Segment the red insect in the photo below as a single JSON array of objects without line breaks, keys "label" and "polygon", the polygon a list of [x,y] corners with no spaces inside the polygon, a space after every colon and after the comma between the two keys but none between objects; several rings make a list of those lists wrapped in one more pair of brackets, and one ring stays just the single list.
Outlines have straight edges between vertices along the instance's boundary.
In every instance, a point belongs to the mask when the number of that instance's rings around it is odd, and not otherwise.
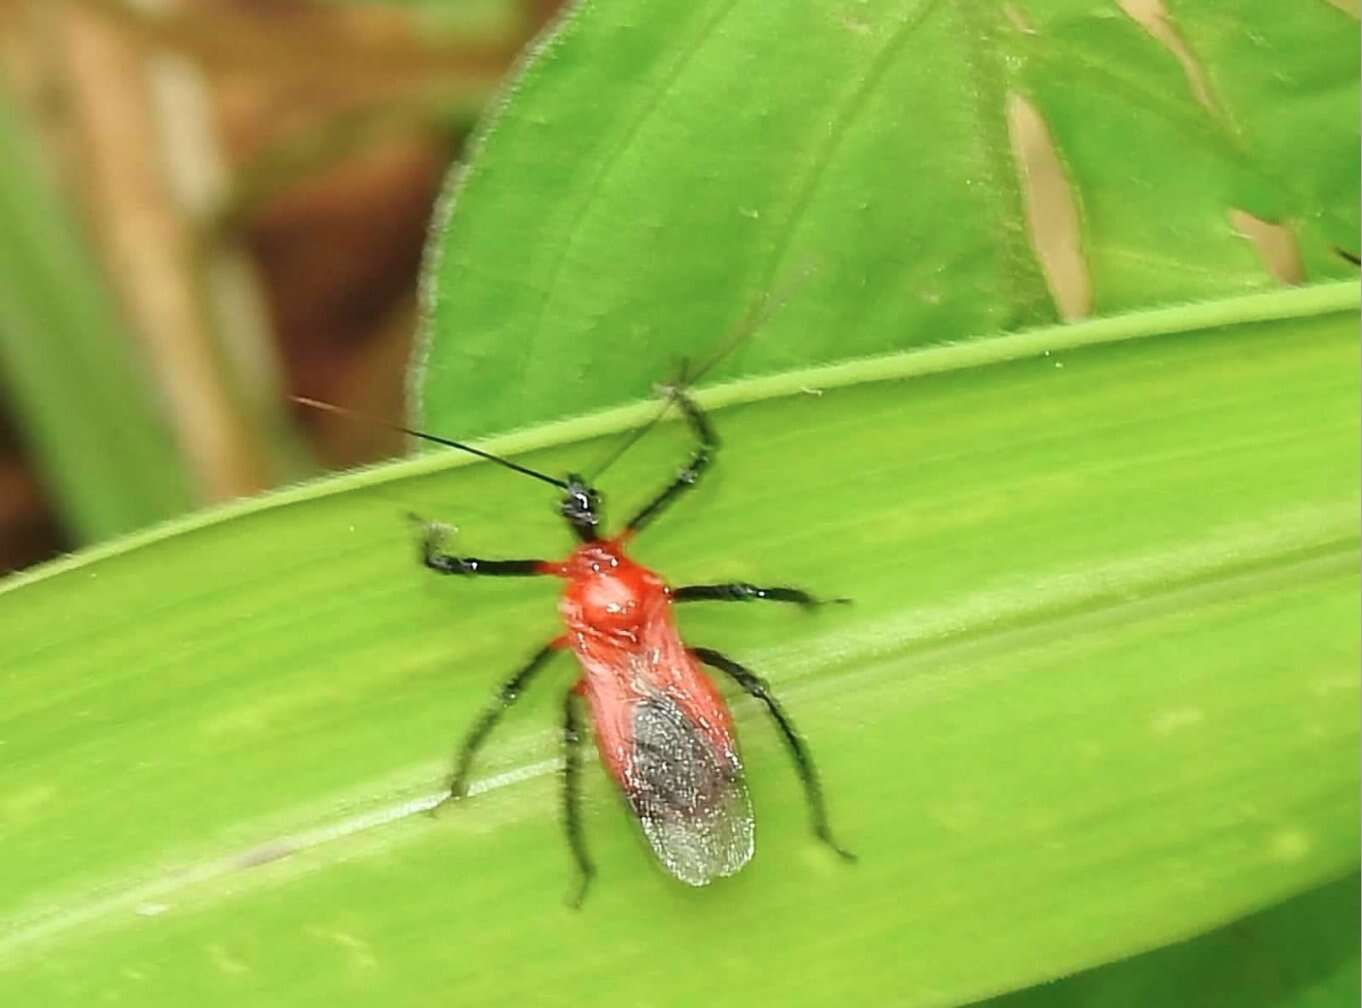
[{"label": "red insect", "polygon": [[[671,396],[684,414],[699,444],[676,478],[613,537],[601,537],[602,496],[575,473],[562,481],[464,444],[401,428],[404,432],[478,455],[563,489],[559,510],[580,543],[565,560],[484,560],[443,552],[444,527],[426,524],[420,557],[425,566],[438,573],[461,576],[557,576],[567,581],[558,609],[568,631],[548,643],[500,687],[496,701],[472,726],[459,751],[445,802],[465,797],[471,761],[504,711],[522,694],[554,653],[569,649],[583,671],[564,699],[564,825],[580,877],[573,904],[580,904],[594,871],[582,833],[578,795],[582,735],[578,704],[588,702],[600,758],[630,805],[662,866],[681,881],[697,887],[740,870],[753,854],[753,816],[729,709],[701,665],[721,670],[765,706],[784,739],[801,779],[815,835],[845,859],[854,858],[833,839],[814,763],[798,733],[762,678],[713,649],[686,647],[674,623],[672,605],[689,602],[771,600],[813,608],[821,601],[799,588],[730,583],[669,587],[660,576],[630,559],[625,551],[629,541],[700,479],[720,442],[699,407],[675,388]],[[310,399],[306,404],[339,411]]]}]

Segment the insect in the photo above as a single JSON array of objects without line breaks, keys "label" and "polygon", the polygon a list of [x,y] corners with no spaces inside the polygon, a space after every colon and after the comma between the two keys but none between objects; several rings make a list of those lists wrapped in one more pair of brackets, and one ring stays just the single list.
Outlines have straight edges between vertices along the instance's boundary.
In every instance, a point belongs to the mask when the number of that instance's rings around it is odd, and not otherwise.
[{"label": "insect", "polygon": [[[765,707],[789,751],[802,784],[814,835],[847,861],[855,858],[833,838],[816,767],[802,738],[766,683],[747,667],[713,649],[685,645],[671,612],[675,605],[706,601],[723,602],[771,601],[812,608],[827,602],[795,587],[761,587],[743,582],[672,586],[628,556],[628,544],[699,482],[721,445],[703,410],[677,385],[668,390],[669,401],[679,407],[697,444],[673,480],[611,536],[603,535],[603,496],[578,473],[558,479],[460,442],[401,427],[403,433],[471,453],[561,489],[558,510],[579,543],[565,559],[483,559],[446,552],[448,529],[440,524],[423,523],[419,559],[431,572],[461,577],[558,577],[565,582],[558,609],[566,631],[545,644],[499,688],[494,701],[476,720],[460,744],[444,804],[465,798],[473,759],[507,709],[522,696],[556,653],[571,652],[581,673],[562,699],[563,824],[579,877],[570,904],[580,906],[595,872],[582,829],[579,790],[584,733],[581,706],[588,706],[600,760],[628,802],[660,864],[678,880],[696,887],[738,872],[754,854],[754,819],[730,711],[703,666],[722,672]],[[300,403],[335,412],[351,411],[297,396]]]}]

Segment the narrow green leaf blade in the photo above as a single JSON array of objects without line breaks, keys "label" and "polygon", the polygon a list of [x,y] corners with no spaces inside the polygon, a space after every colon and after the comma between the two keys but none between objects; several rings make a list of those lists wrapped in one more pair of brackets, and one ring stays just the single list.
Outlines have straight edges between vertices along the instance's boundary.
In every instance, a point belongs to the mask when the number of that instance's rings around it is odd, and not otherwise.
[{"label": "narrow green leaf blade", "polygon": [[67,214],[43,177],[31,136],[4,95],[0,94],[0,218],[0,372],[16,422],[26,437],[59,507],[79,540],[96,541],[148,525],[189,508],[188,478],[166,420],[156,409],[130,337]]},{"label": "narrow green leaf blade", "polygon": [[[545,1002],[826,1004],[830,999],[891,997],[902,1005],[955,1005],[1189,937],[1354,870],[1358,852],[1358,533],[1356,289],[1330,311],[1298,292],[1298,316],[1103,342],[1103,323],[1028,336],[1028,352],[977,362],[978,345],[885,358],[852,377],[836,368],[725,387],[705,396],[727,444],[713,479],[638,544],[638,556],[678,583],[729,578],[802,584],[857,601],[812,615],[753,607],[695,607],[680,614],[686,640],[730,652],[769,678],[814,749],[838,827],[863,859],[846,867],[812,841],[787,757],[759,709],[734,701],[757,814],[758,856],[732,881],[693,891],[662,874],[598,770],[589,774],[587,834],[602,872],[582,914],[563,907],[571,869],[559,835],[554,759],[560,696],[575,675],[567,661],[510,716],[480,765],[485,792],[435,822],[415,813],[493,685],[554,631],[553,584],[436,580],[415,565],[407,510],[458,522],[461,546],[481,555],[556,555],[566,544],[549,496],[495,467],[434,455],[244,505],[55,566],[1,591],[0,720],[0,997],[51,1006],[117,996],[143,1004],[281,1001],[299,1005]],[[646,405],[508,438],[496,447],[556,472],[598,455],[606,436],[650,414]],[[610,471],[611,505],[624,514],[673,469],[685,436],[670,424]]]},{"label": "narrow green leaf blade", "polygon": [[1235,1008],[1341,1008],[1358,1003],[1360,997],[1358,939],[1359,877],[1356,873],[1196,939],[1051,984],[1008,995],[984,1003],[981,1008],[1133,1008],[1137,1006],[1187,1004]]}]

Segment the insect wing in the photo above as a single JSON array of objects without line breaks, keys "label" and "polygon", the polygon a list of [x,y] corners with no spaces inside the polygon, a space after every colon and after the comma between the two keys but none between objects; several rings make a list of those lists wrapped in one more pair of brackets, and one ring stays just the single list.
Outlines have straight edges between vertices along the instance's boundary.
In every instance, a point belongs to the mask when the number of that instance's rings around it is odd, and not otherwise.
[{"label": "insect wing", "polygon": [[694,886],[704,885],[716,877],[732,875],[745,865],[753,853],[753,814],[737,753],[733,747],[719,748],[666,693],[655,693],[637,702],[632,720],[632,751],[625,777],[625,792],[659,861],[677,879]]}]

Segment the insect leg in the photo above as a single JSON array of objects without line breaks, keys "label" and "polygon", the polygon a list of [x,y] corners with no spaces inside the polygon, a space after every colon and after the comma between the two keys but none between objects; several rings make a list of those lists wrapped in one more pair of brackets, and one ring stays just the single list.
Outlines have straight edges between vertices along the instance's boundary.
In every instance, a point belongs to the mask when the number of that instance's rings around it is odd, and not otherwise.
[{"label": "insect leg", "polygon": [[682,411],[694,435],[699,443],[688,462],[673,481],[664,490],[629,521],[626,527],[629,533],[639,532],[668,506],[682,493],[694,486],[712,461],[713,454],[720,447],[720,441],[704,414],[692,400],[679,390],[673,390],[672,397]]},{"label": "insect leg", "polygon": [[682,586],[672,590],[671,597],[674,602],[709,601],[719,601],[738,602],[756,600],[765,600],[795,604],[808,608],[830,603],[848,604],[851,599],[844,598],[820,599],[799,588],[787,587],[762,587],[742,582]]},{"label": "insect leg", "polygon": [[472,759],[505,710],[518,698],[547,660],[559,647],[559,642],[555,640],[544,647],[531,658],[529,662],[501,685],[493,703],[485,709],[463,740],[450,779],[448,795],[431,810],[436,811],[447,803],[463,798],[467,791],[467,778]]},{"label": "insect leg", "polygon": [[740,664],[711,649],[705,648],[690,648],[690,653],[703,663],[726,673],[748,693],[763,703],[779,729],[791,753],[803,785],[815,835],[846,860],[855,861],[855,855],[838,844],[831,832],[817,772],[811,757],[790,720],[763,680]]},{"label": "insect leg", "polygon": [[545,561],[536,560],[490,560],[457,556],[443,552],[442,548],[447,532],[446,527],[439,524],[422,522],[424,529],[420,546],[420,559],[424,566],[440,574],[470,576],[534,576],[547,573]]},{"label": "insect leg", "polygon": [[595,870],[587,851],[580,815],[580,767],[583,736],[577,710],[576,688],[566,693],[564,703],[563,740],[564,756],[563,797],[564,826],[571,851],[578,870],[578,885],[568,904],[574,908],[580,908]]}]

